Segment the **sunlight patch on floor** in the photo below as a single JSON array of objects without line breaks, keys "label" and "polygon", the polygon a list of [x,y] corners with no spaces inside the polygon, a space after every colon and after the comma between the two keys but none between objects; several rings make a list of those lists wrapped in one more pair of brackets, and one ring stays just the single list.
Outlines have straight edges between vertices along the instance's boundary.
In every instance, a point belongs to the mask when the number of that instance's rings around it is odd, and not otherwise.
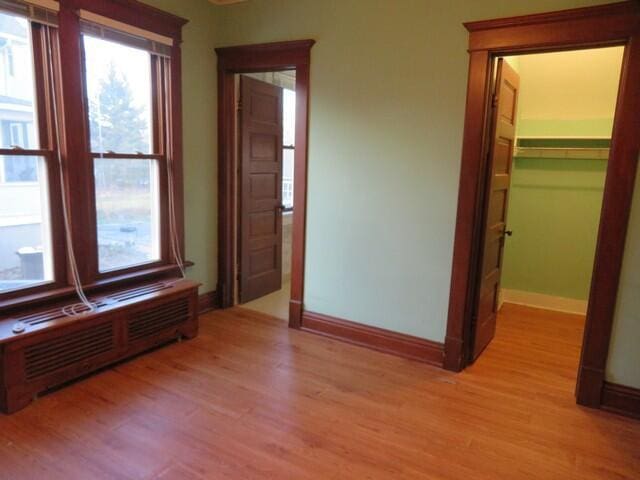
[{"label": "sunlight patch on floor", "polygon": [[270,315],[284,320],[288,320],[289,312],[289,304],[291,287],[289,282],[283,284],[281,289],[277,291],[247,303],[241,305],[242,307]]}]

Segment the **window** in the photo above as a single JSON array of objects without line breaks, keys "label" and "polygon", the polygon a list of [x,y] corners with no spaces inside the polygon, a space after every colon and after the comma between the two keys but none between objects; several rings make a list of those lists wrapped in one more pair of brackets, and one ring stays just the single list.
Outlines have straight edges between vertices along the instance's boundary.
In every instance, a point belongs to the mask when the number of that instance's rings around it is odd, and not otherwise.
[{"label": "window", "polygon": [[50,215],[51,197],[49,192],[48,167],[51,157],[38,151],[41,147],[35,133],[38,103],[36,99],[35,78],[30,23],[25,17],[0,11],[0,44],[7,73],[2,75],[2,96],[0,103],[0,294],[54,281],[53,267],[52,228]]},{"label": "window", "polygon": [[283,204],[286,210],[293,210],[294,166],[295,138],[295,91],[284,88],[283,93],[283,188]]},{"label": "window", "polygon": [[90,142],[92,152],[151,153],[151,56],[148,52],[84,34],[84,38],[86,80],[89,103]]},{"label": "window", "polygon": [[159,202],[157,161],[151,160],[95,158],[94,162],[99,258],[99,271],[108,271],[157,260],[160,258],[159,243]]},{"label": "window", "polygon": [[[38,166],[38,159],[34,157],[20,156],[11,155],[5,158],[0,164],[1,169],[0,178],[0,183],[14,183],[37,182],[38,178],[37,172]],[[37,143],[34,142],[29,130],[33,128],[33,122],[13,122],[5,120],[1,122],[8,132],[8,146],[12,148],[21,147],[37,148]]]},{"label": "window", "polygon": [[38,158],[36,157],[20,156],[13,155],[4,157],[3,166],[3,183],[29,183],[38,182]]},{"label": "window", "polygon": [[160,209],[158,159],[149,159],[143,155],[152,154],[151,57],[149,52],[84,34],[84,41],[86,82],[88,98],[91,154],[94,159],[94,164],[99,270],[105,272],[160,260]]},{"label": "window", "polygon": [[[0,0],[0,313],[37,295],[45,298],[66,295],[83,288],[146,280],[179,271],[182,263],[181,135],[179,62],[174,62],[184,20],[135,2],[79,0],[72,2],[36,2],[24,0]],[[98,15],[109,10],[110,19]]]}]

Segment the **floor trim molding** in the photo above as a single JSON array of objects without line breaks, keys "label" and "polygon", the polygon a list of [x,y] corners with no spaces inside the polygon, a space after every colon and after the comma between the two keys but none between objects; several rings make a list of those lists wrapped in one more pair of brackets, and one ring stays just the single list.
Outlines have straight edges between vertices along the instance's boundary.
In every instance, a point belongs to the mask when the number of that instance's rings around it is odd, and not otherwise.
[{"label": "floor trim molding", "polygon": [[601,409],[634,418],[640,419],[640,389],[630,387],[608,382],[605,382],[602,392]]},{"label": "floor trim molding", "polygon": [[500,304],[504,303],[508,303],[527,306],[566,313],[586,315],[587,309],[587,301],[531,292],[507,289],[501,289],[500,294]]},{"label": "floor trim molding", "polygon": [[302,315],[302,321],[301,330],[306,331],[382,352],[433,365],[442,368],[444,357],[444,344],[375,327],[360,324],[350,321],[312,312],[304,311]]},{"label": "floor trim molding", "polygon": [[216,309],[219,308],[219,300],[218,296],[217,291],[210,291],[199,295],[198,300],[199,314],[203,314]]}]

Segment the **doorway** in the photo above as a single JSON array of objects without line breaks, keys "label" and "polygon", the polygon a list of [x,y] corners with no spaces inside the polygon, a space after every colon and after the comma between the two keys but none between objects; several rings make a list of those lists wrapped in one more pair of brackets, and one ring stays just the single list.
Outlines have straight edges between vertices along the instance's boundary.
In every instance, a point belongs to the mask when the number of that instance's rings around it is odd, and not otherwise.
[{"label": "doorway", "polygon": [[[315,43],[314,39],[216,48],[218,64],[218,282],[216,290],[218,304],[222,308],[232,307],[239,298],[237,293],[238,223],[238,203],[236,157],[238,148],[237,137],[237,107],[236,94],[239,87],[237,75],[271,72],[295,72],[295,134],[293,154],[293,203],[295,207],[291,215],[291,244],[290,293],[288,301],[288,319],[290,328],[301,328],[303,308],[305,236],[306,219],[308,120],[309,102],[310,62],[311,49]],[[272,197],[278,193],[277,182],[271,184]],[[272,258],[272,265],[278,265],[278,261]],[[277,276],[272,276],[271,281],[277,281]],[[271,198],[272,205],[278,206]]]},{"label": "doorway", "polygon": [[248,73],[236,75],[237,120],[236,125],[237,150],[235,157],[236,163],[237,217],[235,237],[237,246],[235,304],[287,321],[290,296],[293,212],[294,208],[294,162],[295,142],[296,70],[284,71]]},{"label": "doorway", "polygon": [[[521,350],[529,348],[532,359],[544,349],[552,353],[560,335],[568,348],[579,350],[589,294],[619,82],[624,49],[620,46],[607,48],[501,57],[495,59],[492,104],[493,112],[489,129],[489,174],[486,180],[486,210],[484,243],[481,247],[480,281],[477,290],[476,309],[473,315],[471,361],[481,360],[485,350],[494,340],[496,329],[511,332],[521,329],[524,339],[530,331],[530,343],[519,346]],[[536,329],[530,325],[532,316],[540,321]],[[566,376],[566,370],[559,363],[556,368]],[[573,374],[578,370],[576,356]],[[554,365],[547,365],[546,369],[553,371]]]},{"label": "doorway", "polygon": [[464,369],[478,352],[474,350],[476,331],[473,315],[477,312],[485,240],[488,236],[486,226],[493,162],[489,160],[492,146],[493,88],[498,58],[505,56],[615,46],[625,47],[606,175],[597,243],[581,353],[576,394],[579,404],[595,407],[601,406],[605,387],[605,370],[636,173],[640,140],[637,135],[637,127],[640,123],[640,85],[633,80],[640,74],[640,8],[634,1],[614,4],[527,16],[468,23],[470,62],[465,125],[455,239],[449,315],[445,345],[445,368],[457,371]]}]

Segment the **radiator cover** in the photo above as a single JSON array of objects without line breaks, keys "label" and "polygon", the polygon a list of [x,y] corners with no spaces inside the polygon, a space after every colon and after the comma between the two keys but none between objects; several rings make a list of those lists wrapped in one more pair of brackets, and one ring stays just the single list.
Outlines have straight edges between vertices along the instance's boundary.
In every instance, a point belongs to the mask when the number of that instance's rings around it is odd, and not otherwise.
[{"label": "radiator cover", "polygon": [[[180,337],[191,338],[197,336],[198,326],[197,284],[186,280],[168,280],[116,291],[92,299],[98,306],[98,311],[72,317],[61,314],[61,305],[43,308],[10,318],[0,319],[0,358],[2,362],[0,370],[0,409],[5,413],[12,413],[27,406],[37,394],[85,375],[99,369]],[[19,320],[27,326],[27,331],[19,335],[10,334],[9,326]]]}]

